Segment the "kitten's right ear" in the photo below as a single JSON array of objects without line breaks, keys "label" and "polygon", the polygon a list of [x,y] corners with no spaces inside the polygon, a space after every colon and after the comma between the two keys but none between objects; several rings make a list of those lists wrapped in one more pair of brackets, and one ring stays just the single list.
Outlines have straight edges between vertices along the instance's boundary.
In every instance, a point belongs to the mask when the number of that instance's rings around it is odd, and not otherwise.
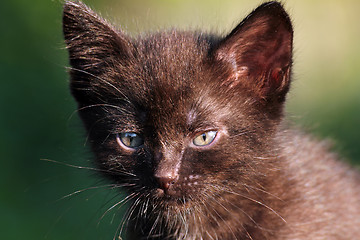
[{"label": "kitten's right ear", "polygon": [[114,75],[114,66],[123,64],[130,58],[132,46],[129,40],[120,32],[114,29],[113,27],[84,4],[79,1],[66,1],[64,6],[63,15],[63,31],[65,40],[69,53],[71,69],[71,89],[73,94],[77,101],[83,103],[90,100],[93,96],[90,95],[99,91],[99,89],[104,88],[108,85],[103,79],[109,79],[110,75]]}]

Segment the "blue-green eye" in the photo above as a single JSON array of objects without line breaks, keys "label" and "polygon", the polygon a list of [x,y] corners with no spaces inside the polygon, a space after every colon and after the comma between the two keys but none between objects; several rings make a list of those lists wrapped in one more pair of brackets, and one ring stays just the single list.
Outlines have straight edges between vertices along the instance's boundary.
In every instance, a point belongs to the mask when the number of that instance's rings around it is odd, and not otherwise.
[{"label": "blue-green eye", "polygon": [[117,137],[117,141],[121,146],[121,144],[129,148],[136,148],[142,146],[144,142],[142,138],[137,133],[129,132],[125,132],[123,133],[117,134],[116,139]]},{"label": "blue-green eye", "polygon": [[193,144],[196,146],[204,146],[208,145],[213,142],[216,137],[217,133],[217,131],[206,131],[208,132],[204,132],[196,136],[193,140]]}]

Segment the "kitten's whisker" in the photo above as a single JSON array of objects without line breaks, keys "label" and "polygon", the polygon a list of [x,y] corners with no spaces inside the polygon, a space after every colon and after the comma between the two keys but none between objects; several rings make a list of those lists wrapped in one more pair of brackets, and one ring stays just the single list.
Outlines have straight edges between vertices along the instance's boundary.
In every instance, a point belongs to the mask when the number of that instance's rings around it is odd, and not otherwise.
[{"label": "kitten's whisker", "polygon": [[[198,204],[196,204],[194,209],[195,213],[193,213],[194,221],[195,224],[197,222],[195,218],[196,216],[198,220],[198,224],[196,224],[196,225],[197,234],[195,234],[201,238],[199,239],[204,239],[202,238],[202,234],[204,231],[204,227],[203,227],[204,225],[202,219],[202,217],[204,215],[203,211],[202,210]],[[201,215],[202,215],[201,217],[200,215]]]},{"label": "kitten's whisker", "polygon": [[285,223],[287,223],[286,220],[273,209],[267,205],[257,200],[250,197],[244,195],[240,193],[235,192],[231,190],[229,190],[225,188],[224,187],[224,191],[228,192],[229,193],[233,193],[231,194],[237,195],[249,200],[262,206],[266,208],[272,212],[277,216]]},{"label": "kitten's whisker", "polygon": [[246,130],[245,131],[241,131],[238,133],[234,135],[230,135],[229,138],[233,138],[238,137],[244,135],[250,134],[253,133],[257,132],[253,130],[254,131]]},{"label": "kitten's whisker", "polygon": [[110,185],[95,186],[82,189],[78,190],[64,196],[57,200],[58,201],[60,201],[73,196],[76,195],[77,195],[86,191],[96,189],[108,187],[111,187],[116,184],[108,184]]},{"label": "kitten's whisker", "polygon": [[251,189],[260,191],[269,195],[270,196],[271,196],[281,201],[285,201],[284,200],[277,196],[261,188],[256,188],[258,187],[251,186],[247,184],[243,183],[242,185],[247,188],[251,188]]},{"label": "kitten's whisker", "polygon": [[[87,136],[84,142],[84,146],[86,146],[87,143],[90,138],[90,136],[92,132],[95,128],[97,124],[105,120],[105,119],[109,119],[113,116],[106,116],[104,117],[99,119],[93,123],[88,131],[88,132]],[[107,137],[112,134],[111,133],[111,131],[108,136]],[[103,140],[105,143],[106,138]]]},{"label": "kitten's whisker", "polygon": [[67,69],[74,71],[80,72],[90,76],[97,79],[106,84],[117,91],[122,97],[127,100],[127,102],[131,104],[131,102],[128,98],[121,90],[105,79],[102,78],[91,73],[84,70],[79,69],[72,67],[67,67]]},{"label": "kitten's whisker", "polygon": [[143,207],[140,213],[140,216],[145,217],[149,207],[150,198],[149,195],[146,199],[146,201],[143,205]]},{"label": "kitten's whisker", "polygon": [[80,169],[83,169],[95,171],[101,171],[101,169],[100,169],[89,167],[80,166],[66,163],[50,159],[40,159],[41,161],[45,161],[54,163],[69,167]]},{"label": "kitten's whisker", "polygon": [[68,119],[69,122],[71,120],[76,113],[80,112],[80,111],[92,108],[100,107],[107,112],[110,112],[106,110],[106,107],[113,108],[118,110],[122,113],[124,114],[128,114],[132,113],[128,110],[119,106],[111,104],[105,103],[98,103],[100,104],[95,104],[89,105],[79,108],[72,112]]},{"label": "kitten's whisker", "polygon": [[119,174],[133,177],[137,177],[136,175],[128,172],[122,171],[121,171],[117,169],[114,171],[113,171],[102,169],[95,168],[91,167],[87,167],[76,165],[66,163],[50,159],[40,159],[41,161],[45,161],[54,163],[69,167],[78,169],[91,170],[91,171],[107,173],[112,174]]},{"label": "kitten's whisker", "polygon": [[[246,216],[250,219],[250,221],[254,223],[256,226],[258,228],[262,230],[271,231],[268,229],[266,229],[261,226],[245,211],[240,207],[236,205],[232,202],[225,198],[221,198],[226,201],[226,203],[232,206],[240,211]],[[250,239],[252,239],[252,238],[247,229],[240,223],[240,225],[245,232],[246,232]],[[216,187],[219,189],[222,189],[226,188],[219,185]],[[218,190],[220,191],[222,190]],[[221,196],[220,194],[219,196]]]},{"label": "kitten's whisker", "polygon": [[[234,237],[235,240],[237,239],[237,238],[232,228],[223,218],[215,209],[216,209],[214,206],[213,210],[224,223],[230,231]],[[217,199],[210,195],[206,196],[210,199],[212,199],[215,203],[221,207],[231,215],[232,213],[219,201]]]},{"label": "kitten's whisker", "polygon": [[241,225],[242,227],[246,232],[246,233],[250,240],[253,240],[252,236],[250,234],[245,228],[243,225]]},{"label": "kitten's whisker", "polygon": [[[116,230],[113,240],[116,240],[116,236],[121,236],[121,235],[123,231],[124,224],[128,222],[129,218],[129,211],[133,206],[135,204],[133,203],[131,207],[130,208],[129,210],[128,208],[126,212],[123,216],[122,219],[119,224]],[[128,199],[129,201],[133,199],[134,199],[140,195],[140,193],[136,192],[134,192],[131,198]]]},{"label": "kitten's whisker", "polygon": [[123,222],[121,227],[120,232],[122,232],[126,222],[126,226],[128,226],[129,221],[139,203],[141,202],[141,194],[134,202],[130,208],[128,210],[126,214],[126,221]]},{"label": "kitten's whisker", "polygon": [[273,157],[263,157],[253,156],[253,158],[261,160],[269,160],[275,158]]},{"label": "kitten's whisker", "polygon": [[150,230],[148,236],[148,240],[153,234],[153,232],[158,224],[160,219],[160,215],[159,213],[156,217],[155,221],[154,221],[152,226]]},{"label": "kitten's whisker", "polygon": [[[225,198],[223,198],[227,203],[233,206],[243,213],[255,224],[257,228],[263,231],[272,232],[273,232],[273,230],[265,228],[261,226],[249,215],[242,209],[230,201]],[[228,187],[217,185],[218,186],[213,186],[220,190],[220,192],[223,191],[229,192],[229,191]],[[258,203],[262,203],[260,204],[268,209],[269,209],[269,207],[259,201],[256,202]],[[242,194],[237,194],[247,199],[251,200],[250,198]],[[241,224],[242,228],[246,231],[247,235],[250,235],[249,234],[246,228]],[[275,212],[276,211],[271,211],[273,212],[278,216],[280,215]],[[232,192],[230,193],[234,194],[236,192],[232,190],[231,190]],[[280,217],[283,221],[285,221],[284,219]],[[251,239],[253,238],[249,238]],[[252,236],[249,236],[250,237]]]},{"label": "kitten's whisker", "polygon": [[103,141],[102,144],[105,144],[108,139],[109,139],[111,135],[114,135],[111,133],[109,133]]},{"label": "kitten's whisker", "polygon": [[[204,214],[206,213],[204,212],[203,211],[203,216],[207,218],[210,218],[208,217],[210,216],[212,220],[216,222],[219,227],[220,225],[220,224],[217,218],[213,215],[211,209],[210,211],[208,207],[206,206],[212,203],[206,201],[202,199],[201,201],[202,205],[204,208],[209,216],[208,216]],[[209,237],[211,239],[218,239],[216,231],[213,233],[216,235],[213,235],[207,231],[206,232],[206,233]],[[208,194],[204,193],[205,197],[208,198],[209,196]]]},{"label": "kitten's whisker", "polygon": [[105,217],[107,213],[108,213],[113,209],[118,206],[119,206],[119,209],[129,201],[137,194],[135,193],[131,193],[131,194],[125,197],[125,198],[118,202],[114,204],[105,211],[99,219],[99,222]]}]

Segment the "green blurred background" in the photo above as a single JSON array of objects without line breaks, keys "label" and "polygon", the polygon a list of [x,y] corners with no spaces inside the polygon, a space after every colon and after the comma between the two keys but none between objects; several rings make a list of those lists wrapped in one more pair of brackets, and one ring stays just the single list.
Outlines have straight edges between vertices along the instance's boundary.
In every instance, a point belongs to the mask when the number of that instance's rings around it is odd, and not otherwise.
[{"label": "green blurred background", "polygon": [[[102,219],[102,215],[118,198],[116,191],[101,187],[64,197],[79,190],[104,184],[90,171],[41,160],[48,159],[62,163],[83,166],[91,166],[91,157],[85,144],[84,133],[75,111],[75,104],[68,91],[68,77],[65,70],[68,60],[62,39],[61,22],[61,0],[1,0],[0,5],[0,160],[0,239],[112,239],[121,219],[121,211],[111,211]],[[360,1],[356,0],[284,0],[286,8],[294,20],[295,34],[294,80],[288,103],[287,110],[294,121],[319,137],[327,137],[334,140],[336,150],[355,165],[360,163]],[[86,0],[87,3],[105,16],[122,25],[125,30],[133,34],[143,31],[175,26],[180,28],[203,29],[224,34],[229,31],[252,9],[263,1],[245,0],[203,0],[199,1],[181,0]]]}]

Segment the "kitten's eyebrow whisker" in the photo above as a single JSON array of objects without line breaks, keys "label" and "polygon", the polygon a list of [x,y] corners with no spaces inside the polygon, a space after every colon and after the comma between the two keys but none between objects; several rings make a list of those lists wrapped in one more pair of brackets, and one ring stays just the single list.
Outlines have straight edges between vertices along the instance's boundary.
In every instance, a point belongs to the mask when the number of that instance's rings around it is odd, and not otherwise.
[{"label": "kitten's eyebrow whisker", "polygon": [[132,103],[131,102],[126,95],[115,86],[111,83],[105,79],[101,78],[100,77],[93,74],[84,70],[79,69],[72,67],[66,67],[67,69],[75,71],[86,74],[97,79],[111,87],[117,91],[120,95],[126,99],[128,103]]},{"label": "kitten's eyebrow whisker", "polygon": [[86,146],[87,143],[90,138],[90,135],[93,130],[94,128],[95,130],[96,125],[101,122],[104,121],[104,120],[109,118],[109,116],[105,116],[105,117],[99,119],[93,123],[88,131],[88,133],[86,138],[84,142],[84,146]]},{"label": "kitten's eyebrow whisker", "polygon": [[122,112],[120,113],[130,113],[130,111],[126,110],[126,109],[119,106],[114,105],[112,104],[104,103],[100,103],[98,104],[94,104],[85,106],[77,109],[72,112],[68,120],[72,119],[73,116],[77,113],[83,110],[85,110],[90,108],[101,107],[105,107],[103,108],[106,112],[106,107],[114,108],[120,111]]},{"label": "kitten's eyebrow whisker", "polygon": [[87,135],[84,142],[84,145],[85,147],[90,138],[90,135],[93,130],[97,124],[104,120],[108,118],[107,116],[105,117],[104,117],[100,119],[99,119],[93,123],[88,131]]}]

